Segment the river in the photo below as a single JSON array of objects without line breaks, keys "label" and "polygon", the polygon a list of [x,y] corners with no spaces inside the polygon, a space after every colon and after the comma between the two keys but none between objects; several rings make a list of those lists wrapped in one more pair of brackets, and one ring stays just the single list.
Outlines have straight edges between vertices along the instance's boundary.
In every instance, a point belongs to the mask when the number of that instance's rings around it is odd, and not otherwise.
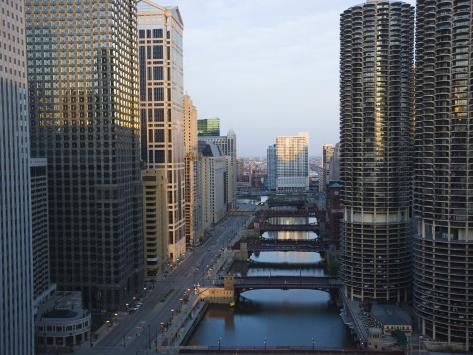
[{"label": "river", "polygon": [[[240,300],[234,308],[224,305],[210,305],[203,318],[186,345],[218,346],[218,342],[222,346],[264,346],[265,342],[267,346],[312,346],[313,340],[316,347],[344,347],[354,345],[349,333],[339,315],[340,311],[331,299],[327,292],[312,290],[253,290],[242,293]],[[262,252],[257,255],[251,255],[252,264],[236,263],[232,268],[233,273],[251,276],[304,275],[325,275],[321,257],[319,253],[309,252]],[[262,236],[270,238],[309,239],[316,237],[310,232],[275,232]],[[278,224],[290,222],[283,219],[278,219]],[[274,267],[276,262],[279,267]]]}]

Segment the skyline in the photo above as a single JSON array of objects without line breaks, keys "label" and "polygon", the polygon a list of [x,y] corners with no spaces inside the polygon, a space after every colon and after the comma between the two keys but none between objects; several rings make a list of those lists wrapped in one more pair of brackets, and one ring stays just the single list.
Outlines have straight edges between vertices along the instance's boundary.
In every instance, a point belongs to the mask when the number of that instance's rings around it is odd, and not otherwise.
[{"label": "skyline", "polygon": [[[239,139],[238,155],[245,157],[257,156],[264,157],[269,146],[277,135],[290,135],[307,130],[310,136],[309,156],[321,156],[322,144],[336,144],[339,140],[339,15],[349,7],[364,2],[359,0],[335,0],[328,2],[305,0],[298,1],[297,6],[287,7],[287,1],[277,0],[230,0],[226,1],[212,0],[201,1],[191,0],[162,0],[160,4],[168,6],[178,5],[183,18],[185,27],[184,44],[184,79],[186,91],[191,96],[198,110],[198,119],[217,117],[221,118],[221,134],[225,134],[232,128]],[[286,103],[281,108],[274,105],[284,99]],[[415,0],[404,1],[415,6]],[[286,124],[290,121],[292,125],[288,131]]]}]

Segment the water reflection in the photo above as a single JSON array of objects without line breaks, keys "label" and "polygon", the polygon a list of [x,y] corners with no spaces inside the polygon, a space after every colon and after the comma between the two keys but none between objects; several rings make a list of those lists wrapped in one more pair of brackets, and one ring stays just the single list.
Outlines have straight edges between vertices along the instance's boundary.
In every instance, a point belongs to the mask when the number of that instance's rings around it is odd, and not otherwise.
[{"label": "water reflection", "polygon": [[311,231],[304,231],[300,232],[290,231],[268,231],[270,232],[265,232],[262,234],[262,238],[265,239],[276,239],[297,240],[313,240],[317,239],[317,234]]},{"label": "water reflection", "polygon": [[312,224],[316,224],[317,222],[317,218],[313,217],[272,217],[267,219],[268,223],[272,224],[285,225],[297,225]]}]

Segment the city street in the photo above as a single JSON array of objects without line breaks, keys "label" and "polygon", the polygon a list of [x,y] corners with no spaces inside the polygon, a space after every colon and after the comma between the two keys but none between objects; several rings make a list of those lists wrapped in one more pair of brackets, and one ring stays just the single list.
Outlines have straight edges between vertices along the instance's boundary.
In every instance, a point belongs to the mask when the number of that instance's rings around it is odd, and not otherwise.
[{"label": "city street", "polygon": [[114,320],[117,324],[110,328],[109,333],[105,335],[91,348],[87,345],[77,351],[78,354],[89,355],[94,354],[98,355],[135,354],[146,354],[146,350],[151,348],[151,344],[156,338],[160,330],[160,323],[171,320],[174,312],[177,312],[181,305],[184,294],[187,290],[193,290],[195,284],[205,285],[212,282],[208,277],[208,270],[212,265],[218,255],[228,244],[249,220],[249,216],[228,216],[216,226],[203,243],[188,254],[186,258],[171,271],[167,277],[157,282],[155,288],[144,298],[142,308],[131,314],[119,316]]}]

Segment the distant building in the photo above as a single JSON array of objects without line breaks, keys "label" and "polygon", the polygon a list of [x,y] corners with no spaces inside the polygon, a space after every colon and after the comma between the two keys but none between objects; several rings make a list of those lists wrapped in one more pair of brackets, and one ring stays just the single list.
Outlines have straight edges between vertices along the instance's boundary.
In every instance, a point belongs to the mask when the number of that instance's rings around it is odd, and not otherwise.
[{"label": "distant building", "polygon": [[148,169],[142,170],[143,192],[143,202],[144,248],[144,264],[146,277],[154,277],[162,270],[164,265],[169,261],[169,244],[170,244],[167,225],[168,220],[166,199],[167,187],[167,177],[161,169]]},{"label": "distant building", "polygon": [[49,260],[49,221],[48,204],[47,159],[35,158],[30,160],[31,194],[32,235],[33,245],[33,275],[34,297],[34,302],[35,314],[39,304],[40,304],[55,291],[55,285],[51,283],[50,277]]},{"label": "distant building", "polygon": [[202,207],[202,218],[204,228],[207,228],[219,222],[225,216],[227,209],[229,194],[227,188],[227,182],[231,168],[231,157],[222,155],[219,149],[216,145],[211,143],[199,142],[199,150],[202,156],[201,161]]},{"label": "distant building", "polygon": [[276,139],[276,188],[278,192],[303,192],[308,191],[309,187],[308,151],[309,137],[307,133],[300,133],[295,136],[278,136]]},{"label": "distant building", "polygon": [[332,144],[324,144],[322,148],[322,173],[320,177],[319,184],[319,191],[322,192],[326,192],[326,187],[329,182],[330,179],[331,169],[332,160],[334,152],[334,148]]},{"label": "distant building", "polygon": [[326,209],[327,219],[326,217],[327,233],[329,238],[334,241],[339,242],[341,238],[342,234],[342,228],[344,211],[341,202],[341,190],[342,186],[339,181],[331,181],[326,187]]},{"label": "distant building", "polygon": [[141,142],[142,148],[142,159],[147,169],[151,171],[162,171],[167,179],[166,204],[166,213],[168,233],[168,256],[170,261],[174,262],[186,252],[185,171],[184,117],[183,62],[183,23],[179,9],[175,7],[164,7],[151,0],[138,2],[138,34],[140,81],[140,107],[142,126]]},{"label": "distant building", "polygon": [[268,190],[276,190],[277,161],[276,156],[276,145],[274,144],[267,147],[267,179],[266,186]]},{"label": "distant building", "polygon": [[188,246],[194,245],[198,237],[199,231],[195,229],[198,224],[195,220],[196,216],[196,205],[200,207],[200,202],[196,200],[200,195],[197,190],[201,187],[196,182],[197,178],[196,161],[199,157],[198,151],[197,128],[197,110],[189,96],[185,94],[184,99],[184,139],[186,155],[185,162],[185,204],[186,232],[186,242]]},{"label": "distant building", "polygon": [[339,181],[340,179],[340,143],[337,143],[334,148],[332,158],[330,162],[330,166],[329,171],[330,169],[329,179],[327,183],[330,183],[330,181]]},{"label": "distant building", "polygon": [[206,119],[200,119],[197,121],[198,129],[198,136],[220,136],[220,119],[218,118],[210,118]]},{"label": "distant building", "polygon": [[236,139],[236,135],[233,130],[230,130],[226,136],[200,136],[198,141],[216,145],[222,155],[230,157],[230,161],[232,169],[229,172],[229,177],[227,180],[227,189],[229,197],[227,204],[228,208],[234,207],[236,203],[237,169],[237,156]]}]

